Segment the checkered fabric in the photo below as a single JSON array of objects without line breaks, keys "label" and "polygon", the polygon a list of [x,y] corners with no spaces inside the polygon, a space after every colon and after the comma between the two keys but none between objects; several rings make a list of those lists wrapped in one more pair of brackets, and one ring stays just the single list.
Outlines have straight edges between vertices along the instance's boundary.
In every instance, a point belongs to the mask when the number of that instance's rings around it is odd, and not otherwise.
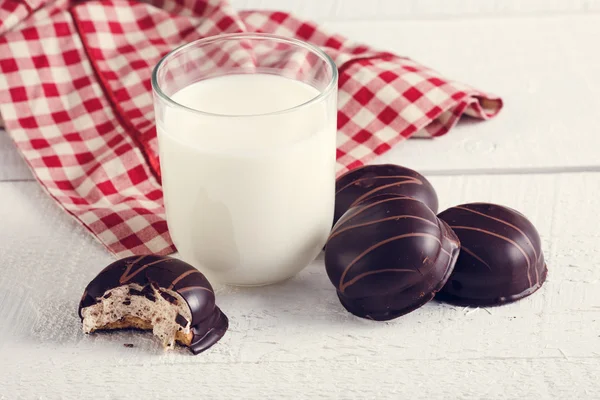
[{"label": "checkered fabric", "polygon": [[501,100],[462,84],[445,79],[436,72],[412,60],[353,43],[340,36],[327,34],[314,25],[282,12],[236,12],[222,0],[153,0],[142,2],[123,0],[105,0],[74,2],[66,0],[0,0],[0,113],[6,129],[41,184],[55,200],[118,256],[151,253],[165,254],[174,251],[165,220],[150,81],[152,68],[164,54],[181,44],[211,35],[243,31],[266,32],[299,38],[321,46],[336,62],[340,71],[337,147],[338,173],[359,166],[412,135],[438,136],[447,132],[463,114],[483,119],[490,118],[501,109]]}]

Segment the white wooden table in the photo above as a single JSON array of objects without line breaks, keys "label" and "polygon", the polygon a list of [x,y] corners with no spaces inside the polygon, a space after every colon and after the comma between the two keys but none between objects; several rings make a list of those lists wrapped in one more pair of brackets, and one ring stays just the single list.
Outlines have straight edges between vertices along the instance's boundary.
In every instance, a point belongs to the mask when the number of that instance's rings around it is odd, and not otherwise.
[{"label": "white wooden table", "polygon": [[[220,289],[217,302],[230,318],[232,328],[218,345],[196,358],[183,349],[164,354],[150,334],[124,333],[84,336],[75,310],[84,287],[113,257],[45,195],[25,166],[5,132],[0,131],[0,399],[118,398],[129,399],[295,398],[600,399],[600,123],[600,52],[600,0],[561,1],[391,0],[291,0],[235,1],[235,6],[290,9],[356,39],[415,58],[455,78],[504,96],[506,107],[496,120],[484,123],[463,123],[448,135],[434,141],[416,140],[404,143],[378,160],[398,163],[423,171],[437,188],[442,208],[468,201],[491,201],[511,206],[525,213],[539,229],[549,268],[549,279],[537,294],[514,304],[488,309],[463,309],[433,302],[395,321],[379,323],[356,318],[341,309],[320,258],[295,278],[283,284],[259,289]],[[123,343],[133,343],[135,348],[124,348]]]}]

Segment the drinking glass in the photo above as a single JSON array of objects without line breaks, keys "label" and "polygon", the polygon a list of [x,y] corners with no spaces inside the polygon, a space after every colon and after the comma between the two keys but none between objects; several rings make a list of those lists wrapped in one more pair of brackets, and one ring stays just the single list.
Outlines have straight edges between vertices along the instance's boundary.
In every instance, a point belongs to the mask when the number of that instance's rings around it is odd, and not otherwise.
[{"label": "drinking glass", "polygon": [[274,283],[294,276],[314,259],[323,247],[332,225],[335,193],[337,71],[333,60],[317,47],[299,40],[265,34],[239,33],[206,38],[182,46],[167,54],[155,67],[152,77],[161,174],[168,229],[182,259],[198,268],[210,279],[232,285],[255,286]]}]

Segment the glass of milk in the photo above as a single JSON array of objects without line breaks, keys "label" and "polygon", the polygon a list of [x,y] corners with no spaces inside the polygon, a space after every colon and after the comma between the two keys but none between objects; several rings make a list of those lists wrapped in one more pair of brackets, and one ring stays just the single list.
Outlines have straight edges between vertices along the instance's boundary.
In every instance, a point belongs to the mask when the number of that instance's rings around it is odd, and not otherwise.
[{"label": "glass of milk", "polygon": [[170,52],[155,67],[152,78],[163,190],[169,232],[182,258],[199,269],[211,279],[227,284],[253,286],[270,284],[292,277],[310,263],[322,249],[332,226],[335,190],[337,71],[334,62],[319,48],[298,40],[270,35],[241,33],[210,37],[187,44]]}]

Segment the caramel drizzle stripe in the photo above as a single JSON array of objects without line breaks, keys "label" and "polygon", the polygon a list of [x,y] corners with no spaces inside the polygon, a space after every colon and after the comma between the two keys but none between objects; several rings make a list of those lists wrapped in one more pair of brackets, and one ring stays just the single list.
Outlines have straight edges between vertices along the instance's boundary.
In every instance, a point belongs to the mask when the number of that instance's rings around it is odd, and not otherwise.
[{"label": "caramel drizzle stripe", "polygon": [[167,259],[160,259],[143,265],[132,273],[130,273],[132,268],[134,267],[136,263],[140,261],[144,257],[141,257],[128,265],[125,271],[121,277],[120,276],[119,282],[121,285],[126,283],[132,279],[135,276],[145,269],[153,265],[160,263],[174,261]]},{"label": "caramel drizzle stripe", "polygon": [[173,280],[171,284],[168,288],[168,290],[172,290],[177,283],[186,277],[192,274],[197,273],[201,273],[197,270],[189,270],[179,276],[174,280]]},{"label": "caramel drizzle stripe", "polygon": [[200,286],[189,286],[179,289],[175,290],[179,293],[188,292],[188,291],[197,290],[202,290],[206,291],[210,293],[213,293],[213,291],[208,288]]},{"label": "caramel drizzle stripe", "polygon": [[420,272],[418,270],[408,269],[382,269],[384,270],[379,270],[366,272],[362,274],[358,275],[349,281],[345,283],[340,287],[340,292],[344,292],[346,288],[357,282],[359,280],[366,276],[376,274],[388,272],[409,272],[416,273]]},{"label": "caramel drizzle stripe", "polygon": [[132,268],[134,266],[139,262],[147,256],[143,255],[128,263],[126,269],[122,275],[119,280],[120,284],[124,284],[128,275]]},{"label": "caramel drizzle stripe", "polygon": [[476,231],[493,236],[497,237],[508,242],[512,244],[522,253],[525,258],[527,262],[527,276],[529,285],[532,286],[531,273],[530,275],[531,262],[529,257],[526,253],[522,247],[512,240],[504,236],[483,229],[465,226],[451,226],[452,229],[459,229]]},{"label": "caramel drizzle stripe", "polygon": [[[406,234],[395,236],[382,241],[368,248],[356,257],[345,269],[342,274],[340,278],[340,282],[339,287],[341,292],[343,293],[344,281],[347,274],[351,267],[355,264],[362,258],[375,249],[388,243],[393,241],[411,237],[424,237],[431,238],[438,242],[442,246],[441,242],[438,238],[431,234],[425,233],[409,233]],[[441,247],[441,251],[449,255],[447,251]]]},{"label": "caramel drizzle stripe", "polygon": [[[391,201],[394,201],[404,199],[413,199],[406,196],[397,195],[396,197],[390,198],[385,199],[374,202],[363,208],[358,210],[355,210],[353,214],[344,214],[338,221],[335,228],[339,229],[339,225],[340,226],[356,216],[357,215],[374,206],[380,204]],[[337,229],[333,229],[332,233]]]},{"label": "caramel drizzle stripe", "polygon": [[372,190],[368,192],[367,192],[356,199],[348,208],[352,207],[361,201],[377,192],[391,187],[398,186],[406,184],[422,184],[421,180],[415,179],[411,179],[413,180],[410,180],[383,185]]},{"label": "caramel drizzle stripe", "polygon": [[[391,201],[404,200],[414,201],[421,202],[418,200],[410,197],[397,195],[398,196],[374,202],[364,207],[352,214],[348,216],[344,215],[344,217],[340,219],[336,225],[336,227],[332,230],[331,235],[335,232],[340,229],[341,225],[347,223],[351,219],[355,217],[365,211],[377,205]],[[427,208],[436,219],[438,217],[428,207]],[[429,222],[435,223],[435,221],[431,221]]]},{"label": "caramel drizzle stripe", "polygon": [[526,233],[516,226],[508,222],[498,218],[487,215],[481,212],[464,207],[460,206],[456,206],[455,208],[467,211],[496,221],[506,225],[516,230],[524,236],[527,240],[532,250],[533,250],[535,259],[537,259],[537,252],[534,246],[532,241]]},{"label": "caramel drizzle stripe", "polygon": [[355,180],[349,183],[338,190],[336,191],[336,195],[347,188],[359,182],[366,181],[364,180],[383,179],[397,179],[401,178],[406,179],[414,181],[410,183],[415,183],[421,185],[422,181],[417,178],[410,176],[400,175],[397,175],[393,176],[380,176],[366,177]]},{"label": "caramel drizzle stripe", "polygon": [[363,169],[369,166],[367,165],[362,165],[362,166],[354,168],[354,169],[347,171],[337,178],[339,180],[343,178],[347,175],[351,173],[352,172],[358,171]]},{"label": "caramel drizzle stripe", "polygon": [[466,246],[461,246],[461,247],[460,251],[464,251],[483,264],[491,271],[492,271],[492,269],[490,265],[481,258],[475,253],[471,250],[465,247]]},{"label": "caramel drizzle stripe", "polygon": [[146,255],[143,255],[139,257],[131,262],[131,264],[136,264],[146,257]]},{"label": "caramel drizzle stripe", "polygon": [[[131,264],[136,264],[142,260],[142,259],[146,257],[146,255],[142,255],[137,258],[129,263],[127,263],[128,265]],[[113,266],[110,264],[101,271],[100,274],[106,271]]]},{"label": "caramel drizzle stripe", "polygon": [[403,219],[408,218],[413,219],[417,219],[425,222],[438,228],[438,225],[431,221],[421,217],[409,215],[400,215],[398,216],[393,216],[371,221],[349,226],[337,230],[329,236],[329,240],[343,232],[356,228],[370,225],[386,221]]}]

